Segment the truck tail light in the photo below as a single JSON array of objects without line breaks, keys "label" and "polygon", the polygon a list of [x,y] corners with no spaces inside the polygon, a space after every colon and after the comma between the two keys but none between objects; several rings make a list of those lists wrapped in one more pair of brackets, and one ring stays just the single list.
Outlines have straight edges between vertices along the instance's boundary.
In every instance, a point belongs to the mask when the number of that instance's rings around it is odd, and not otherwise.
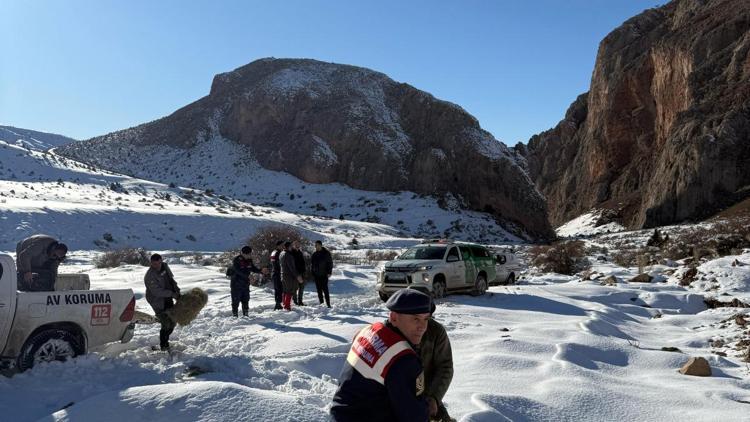
[{"label": "truck tail light", "polygon": [[124,310],[119,318],[121,322],[128,322],[132,320],[134,316],[135,310],[135,297],[132,297],[131,300]]}]

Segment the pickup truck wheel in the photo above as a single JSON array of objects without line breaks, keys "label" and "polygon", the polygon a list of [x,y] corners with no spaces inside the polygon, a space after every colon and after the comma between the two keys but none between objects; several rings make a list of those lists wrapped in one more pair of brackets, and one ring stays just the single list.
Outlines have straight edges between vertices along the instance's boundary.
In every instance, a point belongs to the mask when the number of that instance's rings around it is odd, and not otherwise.
[{"label": "pickup truck wheel", "polygon": [[515,274],[511,272],[506,280],[506,284],[510,285],[511,284],[515,284],[516,280],[515,279]]},{"label": "pickup truck wheel", "polygon": [[487,290],[487,284],[486,280],[482,275],[478,276],[475,283],[475,287],[472,293],[473,296],[479,296],[484,295]]},{"label": "pickup truck wheel", "polygon": [[17,360],[19,370],[24,371],[42,362],[63,361],[76,356],[82,353],[79,343],[75,335],[68,331],[59,329],[49,329],[38,332],[25,343]]},{"label": "pickup truck wheel", "polygon": [[387,301],[389,297],[388,295],[383,293],[379,293],[379,296],[382,301],[385,302]]},{"label": "pickup truck wheel", "polygon": [[432,295],[434,299],[440,299],[446,296],[446,286],[445,281],[441,280],[443,279],[438,279],[433,282],[433,284]]}]

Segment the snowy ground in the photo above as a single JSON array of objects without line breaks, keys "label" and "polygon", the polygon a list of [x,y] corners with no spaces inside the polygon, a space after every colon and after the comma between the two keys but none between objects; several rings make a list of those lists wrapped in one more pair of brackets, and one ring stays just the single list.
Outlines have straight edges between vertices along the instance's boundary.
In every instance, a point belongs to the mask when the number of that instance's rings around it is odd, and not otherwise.
[{"label": "snowy ground", "polygon": [[[493,287],[485,297],[451,296],[439,303],[435,317],[446,326],[452,343],[456,374],[445,401],[452,415],[462,421],[543,420],[740,420],[746,417],[750,400],[750,371],[736,350],[719,357],[711,341],[741,335],[731,319],[741,308],[706,309],[700,286],[682,287],[667,275],[672,269],[660,265],[648,269],[661,282],[602,286],[599,280],[612,273],[624,281],[636,273],[605,262],[592,268],[599,274],[593,281],[551,274],[526,276],[522,285]],[[201,287],[210,293],[209,305],[192,325],[177,328],[172,338],[181,350],[171,356],[149,350],[158,340],[158,325],[139,325],[131,344],[115,344],[69,362],[48,364],[10,378],[0,378],[0,412],[4,420],[172,420],[323,421],[351,338],[362,325],[387,317],[381,302],[373,291],[377,267],[339,265],[331,282],[333,309],[316,306],[298,307],[291,312],[273,311],[272,291],[265,287],[251,288],[251,317],[237,319],[230,317],[228,280],[214,267],[203,267],[172,257],[172,267],[181,288]],[[150,311],[143,297],[143,267],[127,266],[112,270],[93,269],[90,262],[94,253],[78,252],[65,265],[66,272],[89,272],[94,289],[130,287],[137,293],[139,310]],[[700,270],[714,275],[723,292],[740,295],[750,292],[750,266],[730,267],[733,260],[750,263],[750,253],[704,263]],[[703,378],[681,375],[676,370],[693,355],[708,358],[714,376]],[[306,303],[317,304],[313,286],[307,285]],[[661,347],[678,347],[682,352],[662,352]]]}]

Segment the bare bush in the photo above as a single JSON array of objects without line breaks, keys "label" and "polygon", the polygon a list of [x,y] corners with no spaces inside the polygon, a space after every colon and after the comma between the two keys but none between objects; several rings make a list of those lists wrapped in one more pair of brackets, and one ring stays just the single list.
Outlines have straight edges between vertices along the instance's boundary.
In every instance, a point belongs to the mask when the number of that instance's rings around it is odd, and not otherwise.
[{"label": "bare bush", "polygon": [[622,267],[630,267],[635,265],[637,260],[638,252],[636,249],[624,249],[626,250],[621,250],[616,253],[612,255],[613,262]]},{"label": "bare bush", "polygon": [[663,250],[665,256],[674,260],[690,257],[699,258],[706,256],[712,257],[729,255],[738,250],[750,247],[750,219],[744,218],[733,218],[735,219],[721,221],[709,227],[699,227],[693,230],[684,231],[676,235],[673,240],[664,245]]},{"label": "bare bush", "polygon": [[340,264],[361,265],[365,264],[366,260],[360,256],[356,256],[348,252],[332,251],[332,259],[334,262],[334,264]]},{"label": "bare bush", "polygon": [[214,258],[205,256],[204,255],[199,253],[196,253],[190,257],[190,261],[194,264],[204,266],[214,265]]},{"label": "bare bush", "polygon": [[551,245],[541,245],[533,247],[529,252],[532,264],[544,272],[553,272],[561,274],[572,275],[589,267],[590,264],[585,256],[584,242],[579,240],[569,241],[558,242]]},{"label": "bare bush", "polygon": [[368,250],[365,255],[365,258],[369,261],[390,261],[394,259],[398,256],[398,252],[394,251],[384,251]]},{"label": "bare bush", "polygon": [[225,268],[231,265],[234,258],[240,253],[240,249],[232,250],[223,252],[217,256],[210,259],[210,265]]},{"label": "bare bush", "polygon": [[116,250],[108,251],[101,255],[94,258],[93,262],[96,268],[113,268],[118,267],[123,264],[149,266],[150,258],[151,253],[142,248],[123,248]]},{"label": "bare bush", "polygon": [[[255,264],[267,268],[270,264],[270,253],[274,250],[277,241],[288,241],[290,242],[299,241],[302,251],[312,251],[312,241],[304,236],[301,232],[292,227],[283,225],[273,225],[261,228],[257,232],[247,239],[246,244],[253,248],[253,257]],[[238,249],[235,253],[239,253]],[[231,263],[231,257],[229,262]]]}]

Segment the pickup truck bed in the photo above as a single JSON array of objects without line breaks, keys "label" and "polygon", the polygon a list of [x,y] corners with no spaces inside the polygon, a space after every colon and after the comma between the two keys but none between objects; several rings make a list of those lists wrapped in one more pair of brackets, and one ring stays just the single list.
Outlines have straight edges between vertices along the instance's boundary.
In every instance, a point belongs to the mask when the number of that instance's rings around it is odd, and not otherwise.
[{"label": "pickup truck bed", "polygon": [[12,257],[0,254],[0,359],[13,362],[21,371],[43,361],[60,360],[86,353],[90,348],[116,341],[128,342],[132,337],[134,328],[132,323],[135,307],[133,291],[129,289],[92,291],[88,290],[73,290],[42,292],[20,292],[16,290],[16,270]]}]

